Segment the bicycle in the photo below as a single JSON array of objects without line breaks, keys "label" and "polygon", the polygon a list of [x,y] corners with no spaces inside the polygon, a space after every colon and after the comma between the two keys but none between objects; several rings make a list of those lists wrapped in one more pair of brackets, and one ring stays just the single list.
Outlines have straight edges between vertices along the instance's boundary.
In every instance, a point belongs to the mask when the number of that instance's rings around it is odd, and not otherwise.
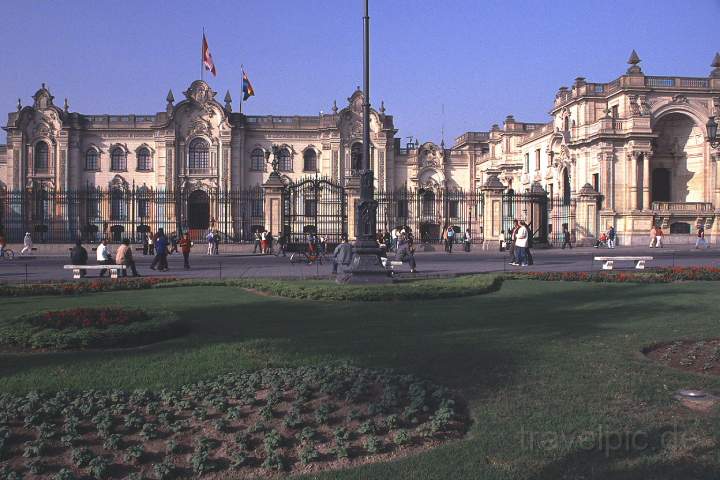
[{"label": "bicycle", "polygon": [[0,256],[5,260],[11,260],[15,257],[15,253],[12,249],[6,248],[2,250],[2,254]]},{"label": "bicycle", "polygon": [[291,264],[299,263],[303,262],[309,265],[316,262],[321,265],[323,264],[323,255],[318,254],[318,252],[313,252],[309,253],[305,251],[297,251],[290,254],[289,259]]}]

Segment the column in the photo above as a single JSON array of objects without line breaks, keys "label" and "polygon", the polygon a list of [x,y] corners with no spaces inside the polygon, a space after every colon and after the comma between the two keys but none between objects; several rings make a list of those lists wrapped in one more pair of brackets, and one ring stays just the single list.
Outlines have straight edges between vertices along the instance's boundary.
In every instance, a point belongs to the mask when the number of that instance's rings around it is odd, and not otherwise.
[{"label": "column", "polygon": [[630,180],[630,201],[629,205],[630,209],[634,211],[638,210],[638,178],[637,152],[631,152]]},{"label": "column", "polygon": [[498,245],[496,242],[498,236],[503,229],[503,193],[505,188],[496,175],[492,174],[487,179],[481,188],[484,198],[484,211],[482,217],[482,225],[484,241],[483,248],[494,248]]},{"label": "column", "polygon": [[651,152],[643,152],[643,184],[642,186],[643,210],[651,210],[650,199],[650,170]]},{"label": "column", "polygon": [[262,186],[264,193],[264,227],[269,231],[273,233],[276,237],[284,233],[282,227],[283,223],[282,214],[282,201],[283,183],[279,176],[271,174],[266,182]]}]

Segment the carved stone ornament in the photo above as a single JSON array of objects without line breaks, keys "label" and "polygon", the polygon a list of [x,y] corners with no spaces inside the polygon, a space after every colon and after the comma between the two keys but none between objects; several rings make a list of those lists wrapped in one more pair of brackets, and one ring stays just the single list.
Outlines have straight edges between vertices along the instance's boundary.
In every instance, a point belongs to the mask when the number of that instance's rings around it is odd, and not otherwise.
[{"label": "carved stone ornament", "polygon": [[677,94],[678,95],[673,96],[672,101],[673,103],[680,104],[688,104],[689,102],[686,96],[685,95]]},{"label": "carved stone ornament", "polygon": [[211,137],[212,130],[211,125],[209,121],[202,118],[198,118],[192,122],[188,130],[186,138],[191,138],[197,136],[202,136]]},{"label": "carved stone ornament", "polygon": [[629,98],[631,113],[634,117],[641,114],[641,108],[638,102],[638,96],[634,95],[630,95]]},{"label": "carved stone ornament", "polygon": [[204,104],[213,101],[216,94],[210,87],[207,83],[201,80],[195,80],[191,85],[185,92],[183,92],[187,99],[192,100],[200,104]]},{"label": "carved stone ornament", "polygon": [[648,116],[651,114],[651,106],[646,96],[644,95],[639,95],[638,98],[638,102],[640,109],[641,115]]}]

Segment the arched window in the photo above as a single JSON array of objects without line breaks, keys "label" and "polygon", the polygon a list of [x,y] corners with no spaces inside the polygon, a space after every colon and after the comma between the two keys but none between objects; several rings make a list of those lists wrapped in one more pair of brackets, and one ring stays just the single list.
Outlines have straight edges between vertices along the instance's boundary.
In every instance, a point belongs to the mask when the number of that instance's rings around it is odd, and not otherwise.
[{"label": "arched window", "polygon": [[137,191],[137,215],[143,223],[144,223],[149,215],[149,198],[150,196],[148,187],[142,186]]},{"label": "arched window", "polygon": [[111,152],[111,171],[127,171],[127,159],[125,151],[119,147],[115,147]]},{"label": "arched window", "polygon": [[250,169],[256,171],[264,171],[265,161],[264,151],[260,148],[255,148],[251,153],[251,162]]},{"label": "arched window", "polygon": [[287,148],[282,148],[279,153],[279,167],[278,167],[280,171],[286,171],[290,172],[293,170],[292,165],[292,160],[290,152]]},{"label": "arched window", "polygon": [[91,171],[95,171],[99,170],[99,156],[97,150],[91,148],[86,152],[85,163],[85,170]]},{"label": "arched window", "polygon": [[148,148],[142,147],[144,148],[139,149],[137,153],[137,171],[152,171],[152,164],[150,152]]},{"label": "arched window", "polygon": [[34,156],[35,154],[34,163],[34,168],[36,172],[47,172],[49,167],[49,150],[48,145],[45,141],[40,141],[35,145]]},{"label": "arched window", "polygon": [[209,144],[204,139],[196,138],[190,143],[189,150],[189,161],[188,166],[191,174],[192,173],[196,172],[201,173],[209,169],[210,165],[209,158]]},{"label": "arched window", "polygon": [[435,195],[433,191],[429,190],[422,191],[421,213],[423,217],[434,217],[435,213]]},{"label": "arched window", "polygon": [[314,149],[309,149],[304,152],[303,158],[304,162],[304,171],[313,171],[311,172],[317,171],[317,154]]},{"label": "arched window", "polygon": [[363,155],[362,144],[358,142],[352,145],[351,150],[351,170],[362,170],[362,161]]}]

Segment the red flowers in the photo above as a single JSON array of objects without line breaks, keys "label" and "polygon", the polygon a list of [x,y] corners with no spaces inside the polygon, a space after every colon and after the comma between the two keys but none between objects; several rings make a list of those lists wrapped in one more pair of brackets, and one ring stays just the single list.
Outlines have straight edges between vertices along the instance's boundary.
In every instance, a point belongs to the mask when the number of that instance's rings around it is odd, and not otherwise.
[{"label": "red flowers", "polygon": [[130,310],[110,307],[112,308],[81,308],[57,311],[50,311],[36,318],[32,323],[36,326],[61,330],[67,328],[105,328],[112,325],[126,325],[134,322],[146,320],[148,318],[145,312],[141,310]]},{"label": "red flowers", "polygon": [[682,267],[650,269],[643,272],[626,271],[612,272],[530,272],[514,274],[519,278],[525,277],[538,280],[551,281],[581,281],[607,283],[668,283],[676,281],[720,281],[720,267]]}]

